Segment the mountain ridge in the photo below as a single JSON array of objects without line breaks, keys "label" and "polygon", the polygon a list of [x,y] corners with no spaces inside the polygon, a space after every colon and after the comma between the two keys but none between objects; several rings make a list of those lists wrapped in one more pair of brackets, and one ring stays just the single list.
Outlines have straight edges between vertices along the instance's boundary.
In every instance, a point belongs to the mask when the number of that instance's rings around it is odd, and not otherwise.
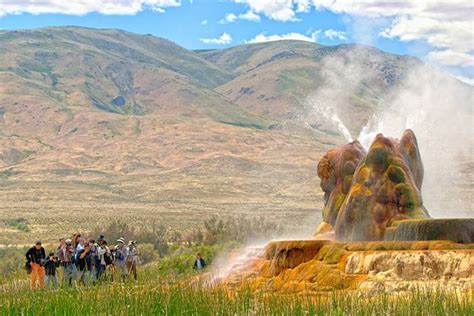
[{"label": "mountain ridge", "polygon": [[[339,117],[353,135],[357,135],[373,114],[384,108],[387,96],[396,92],[416,61],[411,58],[353,46],[330,47],[306,42],[286,41],[244,45],[223,50],[191,51],[169,41],[148,35],[139,35],[114,29],[104,30],[70,27],[56,27],[37,30],[0,31],[0,231],[3,221],[14,216],[26,218],[37,225],[32,229],[43,238],[50,229],[66,234],[65,226],[87,231],[83,223],[92,222],[98,211],[110,220],[120,216],[132,222],[158,220],[177,227],[212,214],[266,215],[288,221],[297,217],[304,223],[309,218],[320,221],[314,210],[323,206],[323,194],[319,191],[315,171],[317,162],[327,149],[347,141],[324,111]],[[6,240],[22,240],[27,235],[6,231]],[[79,223],[76,216],[63,218],[72,212],[85,220]]]}]

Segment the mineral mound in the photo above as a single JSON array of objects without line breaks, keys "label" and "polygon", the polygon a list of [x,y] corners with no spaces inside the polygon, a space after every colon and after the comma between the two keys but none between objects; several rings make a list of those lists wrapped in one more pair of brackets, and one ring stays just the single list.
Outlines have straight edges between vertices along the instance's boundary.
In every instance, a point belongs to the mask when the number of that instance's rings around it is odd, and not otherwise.
[{"label": "mineral mound", "polygon": [[429,218],[429,214],[423,205],[422,198],[420,193],[423,179],[423,167],[416,138],[412,130],[406,130],[400,140],[378,134],[374,140],[367,154],[358,141],[330,150],[320,161],[318,165],[318,175],[321,179],[321,187],[325,193],[326,202],[323,211],[323,223],[318,227],[317,234],[325,233],[333,228],[338,240],[357,241],[384,240],[385,230],[398,220]]},{"label": "mineral mound", "polygon": [[372,294],[410,291],[422,289],[460,291],[472,294],[474,289],[474,219],[432,219],[423,205],[421,190],[423,178],[423,167],[415,134],[407,129],[400,140],[377,135],[367,153],[358,141],[337,147],[328,151],[319,162],[317,171],[321,181],[321,187],[325,194],[325,204],[322,223],[318,227],[316,239],[304,240],[271,241],[265,247],[251,248],[250,255],[232,266],[223,282],[232,287],[249,287],[258,290],[291,293],[320,294],[336,290],[358,291]]},{"label": "mineral mound", "polygon": [[366,153],[363,147],[357,140],[348,144],[342,145],[328,151],[318,163],[317,172],[321,180],[320,185],[324,193],[325,205],[323,211],[323,220],[317,230],[317,234],[327,233],[333,230],[340,209],[349,191],[352,181],[354,172]]}]

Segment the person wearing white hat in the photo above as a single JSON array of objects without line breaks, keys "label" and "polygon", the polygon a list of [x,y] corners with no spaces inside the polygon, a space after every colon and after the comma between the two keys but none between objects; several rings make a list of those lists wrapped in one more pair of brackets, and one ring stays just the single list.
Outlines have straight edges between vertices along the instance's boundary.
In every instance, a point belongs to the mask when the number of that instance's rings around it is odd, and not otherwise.
[{"label": "person wearing white hat", "polygon": [[128,274],[127,265],[126,267],[127,248],[125,245],[125,239],[122,237],[117,240],[117,244],[118,243],[115,247],[115,253],[116,265],[120,274],[121,274],[122,279],[124,282]]},{"label": "person wearing white hat", "polygon": [[127,271],[129,275],[133,274],[134,280],[137,281],[137,265],[139,262],[139,251],[136,244],[137,242],[133,240],[130,240],[128,246],[128,251],[126,259],[127,269]]}]

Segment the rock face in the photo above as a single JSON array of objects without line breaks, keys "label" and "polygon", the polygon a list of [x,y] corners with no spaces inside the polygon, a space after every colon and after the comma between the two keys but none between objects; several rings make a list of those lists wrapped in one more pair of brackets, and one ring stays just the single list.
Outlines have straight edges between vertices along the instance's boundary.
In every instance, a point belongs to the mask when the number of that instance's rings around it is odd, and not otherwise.
[{"label": "rock face", "polygon": [[320,186],[324,193],[325,205],[323,211],[323,221],[315,233],[320,234],[333,230],[340,209],[349,191],[352,181],[354,172],[366,153],[363,147],[357,140],[348,144],[342,145],[328,151],[318,163],[317,173],[321,180]]},{"label": "rock face", "polygon": [[345,273],[352,274],[367,274],[376,275],[380,274],[386,278],[405,280],[431,280],[443,278],[468,278],[472,277],[474,266],[472,252],[467,251],[439,250],[433,250],[429,251],[415,251],[355,252],[348,256],[345,268]]},{"label": "rock face", "polygon": [[321,179],[321,187],[325,193],[326,203],[323,212],[323,222],[318,228],[317,233],[324,233],[333,227],[338,240],[356,241],[361,240],[383,240],[386,229],[392,225],[394,221],[417,218],[429,218],[428,213],[423,205],[420,191],[423,179],[423,167],[415,135],[411,130],[406,130],[400,140],[386,137],[381,134],[377,135],[366,155],[361,145],[356,141],[329,151],[321,160],[318,165],[318,175]]}]

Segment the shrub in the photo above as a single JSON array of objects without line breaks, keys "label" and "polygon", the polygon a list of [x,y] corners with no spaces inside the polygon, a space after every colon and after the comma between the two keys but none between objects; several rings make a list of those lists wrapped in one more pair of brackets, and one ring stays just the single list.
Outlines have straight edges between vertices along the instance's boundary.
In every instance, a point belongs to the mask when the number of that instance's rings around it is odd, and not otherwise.
[{"label": "shrub", "polygon": [[7,224],[8,225],[17,229],[23,232],[29,232],[30,230],[28,226],[28,221],[24,218],[20,217],[8,221]]},{"label": "shrub", "polygon": [[152,262],[156,260],[158,256],[155,250],[154,245],[147,243],[142,243],[137,245],[140,253],[140,259],[142,264],[146,264]]},{"label": "shrub", "polygon": [[214,216],[204,222],[204,243],[212,245],[213,244],[234,241],[243,243],[250,240],[261,239],[269,239],[281,235],[283,230],[281,226],[275,222],[270,221],[263,217],[254,218],[250,218],[242,216],[235,217],[231,216],[223,219],[218,219],[217,216]]},{"label": "shrub", "polygon": [[0,248],[0,276],[2,276],[0,279],[6,278],[7,276],[16,274],[23,269],[25,261],[24,253],[25,254],[27,249],[8,247],[6,248]]}]

